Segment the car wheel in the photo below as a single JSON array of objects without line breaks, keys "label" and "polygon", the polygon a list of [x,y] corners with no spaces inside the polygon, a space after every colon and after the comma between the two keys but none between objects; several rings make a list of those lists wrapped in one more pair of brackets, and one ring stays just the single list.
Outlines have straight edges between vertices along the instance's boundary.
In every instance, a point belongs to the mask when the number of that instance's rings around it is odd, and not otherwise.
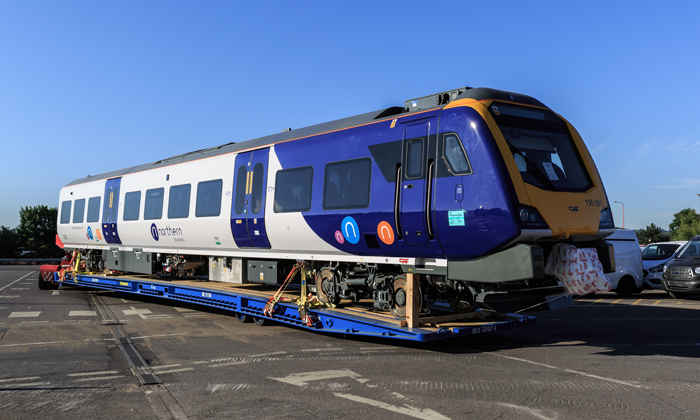
[{"label": "car wheel", "polygon": [[687,298],[688,294],[687,293],[675,292],[670,292],[670,291],[666,293],[668,293],[670,297],[677,299],[683,299]]},{"label": "car wheel", "polygon": [[636,289],[634,281],[631,277],[623,277],[618,283],[618,285],[615,291],[618,296],[623,297],[632,297]]}]

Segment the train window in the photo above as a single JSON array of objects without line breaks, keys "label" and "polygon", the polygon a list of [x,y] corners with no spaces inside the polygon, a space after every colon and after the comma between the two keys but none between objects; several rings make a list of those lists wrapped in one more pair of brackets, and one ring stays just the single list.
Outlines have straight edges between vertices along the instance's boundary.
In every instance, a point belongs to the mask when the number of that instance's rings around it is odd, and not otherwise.
[{"label": "train window", "polygon": [[90,223],[99,222],[100,202],[100,196],[97,197],[91,197],[88,201],[87,222]]},{"label": "train window", "polygon": [[423,151],[424,139],[420,138],[408,140],[406,160],[407,165],[406,174],[406,178],[417,178],[422,175]]},{"label": "train window", "polygon": [[262,205],[262,200],[264,180],[264,165],[261,163],[257,163],[254,168],[252,176],[251,205],[251,209],[252,213],[257,214],[260,212]]},{"label": "train window", "polygon": [[187,218],[189,214],[191,184],[184,184],[170,187],[169,194],[168,219],[183,218]]},{"label": "train window", "polygon": [[247,173],[247,166],[241,165],[238,169],[236,176],[236,186],[235,197],[234,210],[236,214],[240,214],[244,213],[245,209],[245,201],[247,181],[248,174]]},{"label": "train window", "polygon": [[222,191],[223,180],[219,179],[217,180],[206,181],[198,183],[195,216],[198,217],[215,217],[220,215]]},{"label": "train window", "polygon": [[370,196],[370,187],[372,160],[369,158],[361,158],[352,160],[330,163],[325,166],[324,182],[323,205],[324,210],[342,209],[365,208],[369,206]]},{"label": "train window", "polygon": [[61,208],[61,212],[60,223],[62,224],[66,224],[70,223],[70,218],[71,208],[72,202],[70,200],[62,202]]},{"label": "train window", "polygon": [[141,191],[135,191],[133,192],[129,192],[125,194],[123,220],[126,221],[139,220],[140,205]]},{"label": "train window", "polygon": [[294,212],[303,212],[311,210],[311,197],[313,174],[313,168],[310,166],[291,169],[281,170],[276,173],[274,204],[273,208],[275,213]]},{"label": "train window", "polygon": [[144,220],[157,220],[162,218],[162,214],[164,197],[164,188],[158,188],[154,189],[146,190],[145,199]]},{"label": "train window", "polygon": [[85,210],[85,199],[77,199],[79,200],[75,200],[73,211],[73,218],[72,222],[75,223],[83,223]]},{"label": "train window", "polygon": [[448,133],[443,136],[443,157],[450,171],[454,175],[463,175],[472,173],[468,158],[465,152],[461,141],[456,133]]}]

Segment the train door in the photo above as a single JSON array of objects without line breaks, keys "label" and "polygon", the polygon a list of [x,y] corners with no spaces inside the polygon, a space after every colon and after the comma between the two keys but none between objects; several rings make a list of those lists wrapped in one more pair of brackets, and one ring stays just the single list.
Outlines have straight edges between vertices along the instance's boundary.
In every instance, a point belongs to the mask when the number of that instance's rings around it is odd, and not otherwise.
[{"label": "train door", "polygon": [[120,184],[121,178],[115,178],[113,179],[108,179],[106,182],[103,204],[102,226],[105,239],[108,244],[121,244],[118,232],[117,219],[118,215],[119,203]]},{"label": "train door", "polygon": [[271,248],[267,236],[265,226],[265,200],[267,187],[266,183],[268,167],[269,148],[260,150],[238,154],[235,159],[234,178],[234,202],[232,207],[231,220],[232,234],[237,245],[242,248]]},{"label": "train door", "polygon": [[404,126],[404,132],[401,181],[400,222],[404,242],[409,245],[426,245],[429,241],[427,200],[426,183],[428,168],[428,146],[429,122],[425,121]]}]

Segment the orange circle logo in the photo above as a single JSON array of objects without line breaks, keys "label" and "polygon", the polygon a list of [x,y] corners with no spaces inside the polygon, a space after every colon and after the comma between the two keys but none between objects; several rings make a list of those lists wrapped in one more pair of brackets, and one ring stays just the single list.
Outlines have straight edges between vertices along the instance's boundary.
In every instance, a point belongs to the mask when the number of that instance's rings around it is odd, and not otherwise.
[{"label": "orange circle logo", "polygon": [[96,235],[99,241],[100,240],[102,239],[100,232],[100,230],[98,229],[96,229]]},{"label": "orange circle logo", "polygon": [[394,233],[393,229],[389,223],[383,220],[377,227],[377,233],[381,241],[386,244],[389,245],[393,244],[394,240]]}]

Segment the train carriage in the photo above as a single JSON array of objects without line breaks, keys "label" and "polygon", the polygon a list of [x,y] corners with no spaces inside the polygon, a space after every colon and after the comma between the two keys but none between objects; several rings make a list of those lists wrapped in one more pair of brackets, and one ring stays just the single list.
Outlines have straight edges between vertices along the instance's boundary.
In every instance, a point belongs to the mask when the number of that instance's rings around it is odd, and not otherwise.
[{"label": "train carriage", "polygon": [[576,130],[563,118],[532,97],[492,89],[467,87],[407,101],[398,107],[251,140],[201,150],[142,165],[73,181],[60,191],[58,234],[66,249],[80,249],[90,270],[113,270],[149,274],[209,276],[211,280],[223,279],[210,268],[220,265],[239,276],[233,280],[276,284],[296,260],[305,260],[312,269],[318,299],[329,304],[344,299],[392,311],[398,317],[405,316],[405,273],[421,274],[420,290],[424,299],[445,298],[456,311],[471,311],[478,307],[508,313],[532,307],[547,309],[562,306],[563,288],[556,278],[544,274],[544,264],[554,245],[565,241],[580,247],[595,247],[605,268],[612,271],[613,252],[603,240],[615,228],[603,184],[586,147]]}]

